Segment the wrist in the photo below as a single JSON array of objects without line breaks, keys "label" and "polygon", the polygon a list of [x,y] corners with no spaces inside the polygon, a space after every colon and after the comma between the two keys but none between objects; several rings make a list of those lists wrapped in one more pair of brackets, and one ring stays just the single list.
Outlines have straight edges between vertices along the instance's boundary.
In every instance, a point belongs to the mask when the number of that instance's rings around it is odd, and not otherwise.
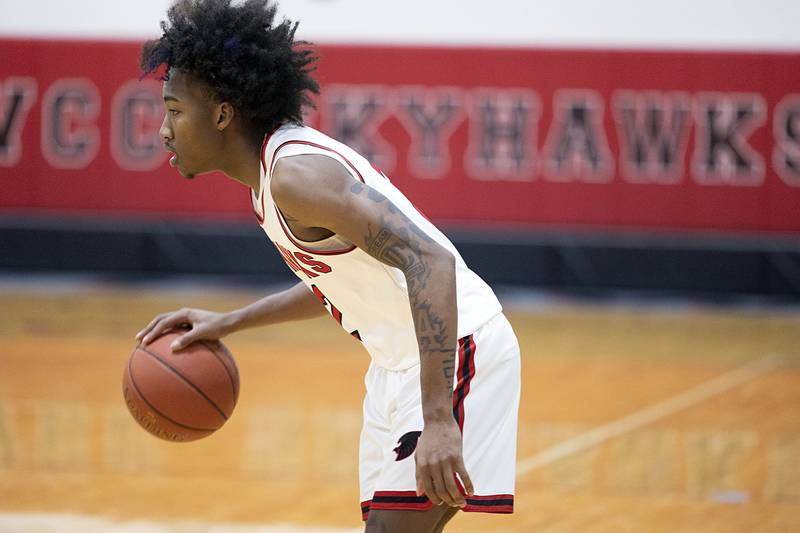
[{"label": "wrist", "polygon": [[222,316],[222,328],[225,335],[230,334],[242,329],[245,317],[242,309],[237,310],[226,313]]},{"label": "wrist", "polygon": [[453,421],[454,420],[452,406],[440,406],[436,407],[429,407],[427,408],[423,407],[423,420],[425,425],[436,424]]}]

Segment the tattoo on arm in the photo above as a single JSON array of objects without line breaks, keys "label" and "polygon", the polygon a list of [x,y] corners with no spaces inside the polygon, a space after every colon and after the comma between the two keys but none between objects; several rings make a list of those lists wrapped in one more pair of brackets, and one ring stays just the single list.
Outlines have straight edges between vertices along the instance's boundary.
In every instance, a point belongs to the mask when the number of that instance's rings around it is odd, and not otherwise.
[{"label": "tattoo on arm", "polygon": [[453,353],[453,356],[447,358],[443,360],[442,365],[443,374],[449,389],[452,385],[455,371],[455,357]]},{"label": "tattoo on arm", "polygon": [[382,251],[388,240],[391,236],[391,233],[386,228],[382,228],[376,236],[372,237],[371,231],[366,240],[368,247],[368,252],[373,255],[380,254],[384,253]]},{"label": "tattoo on arm", "polygon": [[443,319],[431,309],[431,304],[427,301],[416,303],[415,308],[416,312],[416,323],[417,331],[427,334],[423,338],[432,348],[441,350],[448,349],[446,343],[448,339],[448,334],[446,326]]},{"label": "tattoo on arm", "polygon": [[413,316],[422,355],[428,357],[440,357],[444,381],[449,390],[452,386],[455,363],[455,344],[447,327],[445,319],[438,314],[429,300],[421,298],[429,286],[432,269],[422,252],[424,246],[434,240],[408,219],[385,196],[359,182],[355,182],[350,189],[354,194],[362,195],[366,193],[367,198],[376,203],[388,202],[389,212],[382,217],[378,227],[369,227],[365,240],[367,247],[367,253],[387,264],[402,270],[405,276]]}]

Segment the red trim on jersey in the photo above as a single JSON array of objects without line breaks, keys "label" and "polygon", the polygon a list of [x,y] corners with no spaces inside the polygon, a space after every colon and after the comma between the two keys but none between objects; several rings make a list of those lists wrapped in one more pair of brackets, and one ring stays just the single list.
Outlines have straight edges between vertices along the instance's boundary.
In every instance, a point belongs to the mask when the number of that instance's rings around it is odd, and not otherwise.
[{"label": "red trim on jersey", "polygon": [[[254,214],[260,225],[264,223],[264,216],[260,215],[257,210],[255,205],[253,204],[252,193],[250,195],[251,208]],[[263,206],[262,208],[262,213],[263,211]]]},{"label": "red trim on jersey", "polygon": [[[278,129],[279,129],[280,125],[274,128],[265,136],[261,146],[260,155],[260,164],[266,173],[265,150],[271,138]],[[256,199],[256,203],[261,198],[262,208],[262,215],[259,215],[253,202],[253,196],[251,191],[250,198],[251,208],[260,224],[263,224],[265,216],[263,204],[263,190],[259,190],[259,198]]]},{"label": "red trim on jersey", "polygon": [[[352,170],[356,175],[360,181],[365,182],[364,178],[354,165],[345,157],[334,149],[310,141],[294,140],[290,140],[279,145],[273,153],[272,161],[269,170],[269,176],[271,176],[275,164],[277,160],[276,156],[279,151],[286,146],[293,144],[298,144],[310,146],[331,152],[339,156]],[[355,249],[356,245],[352,245],[346,248],[335,250],[322,251],[305,247],[305,246],[296,240],[284,223],[282,215],[275,204],[275,209],[280,226],[290,241],[297,247],[304,251],[319,255],[338,255],[347,253]],[[263,193],[261,198],[262,206],[262,213],[264,210]]]},{"label": "red trim on jersey", "polygon": [[310,141],[296,140],[289,140],[278,146],[273,154],[272,162],[269,174],[271,175],[273,169],[276,162],[275,155],[284,147],[291,144],[300,144],[310,146],[331,152],[339,156],[355,173],[360,181],[365,182],[364,178],[354,165],[345,157],[334,149]]},{"label": "red trim on jersey", "polygon": [[[281,213],[275,205],[276,214],[280,225],[287,237],[292,243],[295,246],[308,253],[319,255],[339,255],[347,253],[355,249],[355,245],[346,248],[335,250],[318,250],[305,247],[294,239],[291,233],[285,225]],[[262,211],[263,209],[263,198],[262,200]]]}]

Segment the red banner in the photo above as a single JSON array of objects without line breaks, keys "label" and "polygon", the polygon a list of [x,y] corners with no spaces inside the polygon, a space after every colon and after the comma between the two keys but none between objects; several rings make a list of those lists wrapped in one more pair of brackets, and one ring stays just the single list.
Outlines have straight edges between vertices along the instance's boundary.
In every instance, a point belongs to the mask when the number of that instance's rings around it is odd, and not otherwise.
[{"label": "red banner", "polygon": [[[317,76],[323,87],[317,110],[308,117],[309,123],[359,150],[379,167],[431,218],[470,224],[551,225],[800,233],[800,55],[776,53],[678,52],[322,46]],[[217,176],[185,181],[169,166],[156,131],[163,115],[159,82],[138,79],[138,43],[32,41],[0,40],[0,209],[48,210],[172,216],[250,217],[247,191],[236,183]]]}]

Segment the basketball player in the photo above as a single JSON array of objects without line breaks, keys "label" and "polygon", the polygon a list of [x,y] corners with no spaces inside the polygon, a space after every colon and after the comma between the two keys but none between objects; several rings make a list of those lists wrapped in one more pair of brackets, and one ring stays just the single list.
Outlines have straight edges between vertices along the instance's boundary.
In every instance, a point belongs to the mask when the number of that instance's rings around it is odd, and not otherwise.
[{"label": "basketball player", "polygon": [[519,346],[491,288],[468,268],[449,240],[383,175],[352,149],[302,124],[302,109],[319,87],[310,75],[315,58],[307,47],[299,48],[293,38],[297,24],[276,21],[276,7],[267,0],[249,0],[231,5],[231,0],[180,0],[169,9],[161,38],[144,44],[141,65],[145,73],[164,71],[163,93],[166,113],[160,132],[172,165],[187,179],[218,169],[249,188],[256,218],[300,283],[228,314],[188,308],[158,316],[136,336],[144,344],[180,324],[192,327],[172,345],[176,351],[199,339],[218,339],[241,329],[318,316],[326,310],[347,332],[363,344],[370,356],[360,448],[360,491],[367,532],[439,533],[458,510],[509,513],[513,510],[516,435],[519,394]]}]

